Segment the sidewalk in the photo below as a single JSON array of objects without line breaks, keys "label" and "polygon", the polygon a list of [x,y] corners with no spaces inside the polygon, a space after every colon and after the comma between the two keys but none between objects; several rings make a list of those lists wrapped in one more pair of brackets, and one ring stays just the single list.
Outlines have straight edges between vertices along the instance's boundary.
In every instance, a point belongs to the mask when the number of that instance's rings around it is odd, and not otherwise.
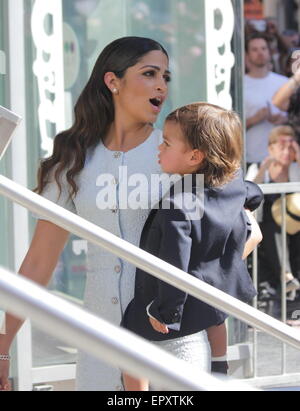
[{"label": "sidewalk", "polygon": [[[258,376],[266,376],[281,375],[282,346],[282,343],[275,338],[268,335],[262,332],[258,331]],[[296,349],[287,345],[286,352],[286,373],[300,373],[300,352]],[[288,323],[293,318],[294,329],[298,329],[300,335],[300,297],[299,296],[293,301],[287,301],[287,313]],[[281,304],[279,300],[272,303],[274,304],[269,307],[270,314],[279,319],[281,315]],[[295,316],[299,310],[299,317]],[[262,311],[266,311],[263,308]]]},{"label": "sidewalk", "polygon": [[[258,331],[258,376],[271,376],[281,374],[281,362],[282,344],[276,339],[262,332]],[[287,345],[287,350],[286,359],[287,373],[300,373],[300,352],[296,349]],[[299,329],[299,335],[300,333],[300,327]]]}]

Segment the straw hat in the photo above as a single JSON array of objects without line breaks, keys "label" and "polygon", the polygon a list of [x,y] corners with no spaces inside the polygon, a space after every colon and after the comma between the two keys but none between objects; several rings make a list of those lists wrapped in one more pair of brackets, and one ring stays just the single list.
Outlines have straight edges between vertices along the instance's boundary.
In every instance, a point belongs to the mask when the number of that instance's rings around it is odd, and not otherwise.
[{"label": "straw hat", "polygon": [[[287,195],[286,200],[286,230],[288,234],[293,235],[300,231],[300,193],[296,193]],[[281,197],[274,202],[272,206],[272,215],[276,223],[281,227],[282,221],[282,214]]]}]

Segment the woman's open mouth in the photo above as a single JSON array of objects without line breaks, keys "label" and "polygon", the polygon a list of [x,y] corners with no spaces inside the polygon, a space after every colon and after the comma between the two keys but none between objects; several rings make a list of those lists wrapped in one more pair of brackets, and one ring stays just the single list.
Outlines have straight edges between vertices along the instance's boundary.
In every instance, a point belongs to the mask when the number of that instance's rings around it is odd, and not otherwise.
[{"label": "woman's open mouth", "polygon": [[149,100],[155,112],[159,112],[161,111],[161,107],[163,103],[163,98],[161,97],[157,97],[153,98]]}]

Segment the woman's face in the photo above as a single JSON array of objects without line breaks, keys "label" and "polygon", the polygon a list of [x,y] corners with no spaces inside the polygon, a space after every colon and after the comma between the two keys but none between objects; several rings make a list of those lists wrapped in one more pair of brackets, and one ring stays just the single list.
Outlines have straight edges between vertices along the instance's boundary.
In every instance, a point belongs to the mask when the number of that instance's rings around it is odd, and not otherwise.
[{"label": "woman's face", "polygon": [[271,156],[272,157],[279,163],[284,166],[289,166],[294,160],[295,162],[295,151],[293,147],[293,142],[296,140],[291,136],[281,136],[276,143],[271,144],[269,147],[269,152]]},{"label": "woman's face", "polygon": [[167,57],[162,51],[151,51],[141,58],[137,64],[128,68],[123,78],[117,80],[118,93],[115,97],[115,104],[116,114],[119,114],[121,117],[126,116],[126,121],[131,120],[134,122],[149,123],[155,123],[160,112],[163,104],[167,97],[168,93],[168,83],[170,80],[170,73],[168,67],[169,62]]}]

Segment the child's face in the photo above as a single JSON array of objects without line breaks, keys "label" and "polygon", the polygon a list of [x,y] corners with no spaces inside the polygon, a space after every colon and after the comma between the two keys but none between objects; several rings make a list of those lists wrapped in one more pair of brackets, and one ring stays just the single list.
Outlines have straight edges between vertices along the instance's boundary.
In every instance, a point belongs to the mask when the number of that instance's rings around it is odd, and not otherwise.
[{"label": "child's face", "polygon": [[160,154],[159,155],[159,162],[163,172],[170,174],[178,174],[182,175],[197,172],[204,156],[203,153],[198,150],[193,150],[186,141],[179,125],[175,122],[171,121],[166,121],[164,127],[164,133],[163,137],[164,141],[159,147]]}]

